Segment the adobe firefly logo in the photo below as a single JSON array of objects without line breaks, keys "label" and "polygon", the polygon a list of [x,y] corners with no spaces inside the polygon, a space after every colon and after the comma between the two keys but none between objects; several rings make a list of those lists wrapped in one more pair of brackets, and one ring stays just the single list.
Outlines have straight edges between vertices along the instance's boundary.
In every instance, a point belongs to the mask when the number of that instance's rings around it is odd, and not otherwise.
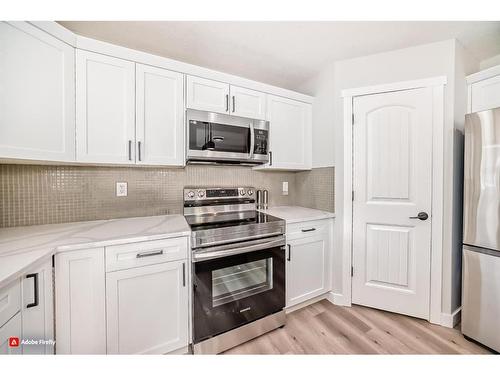
[{"label": "adobe firefly logo", "polygon": [[20,342],[18,337],[9,337],[8,343],[9,347],[18,347]]}]

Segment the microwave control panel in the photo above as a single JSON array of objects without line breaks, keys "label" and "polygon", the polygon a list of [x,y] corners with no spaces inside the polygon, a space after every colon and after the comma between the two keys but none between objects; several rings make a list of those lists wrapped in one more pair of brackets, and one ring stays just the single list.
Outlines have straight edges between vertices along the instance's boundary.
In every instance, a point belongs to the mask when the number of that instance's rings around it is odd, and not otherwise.
[{"label": "microwave control panel", "polygon": [[255,129],[254,136],[254,154],[258,154],[265,155],[268,153],[268,131],[266,130],[259,129]]}]

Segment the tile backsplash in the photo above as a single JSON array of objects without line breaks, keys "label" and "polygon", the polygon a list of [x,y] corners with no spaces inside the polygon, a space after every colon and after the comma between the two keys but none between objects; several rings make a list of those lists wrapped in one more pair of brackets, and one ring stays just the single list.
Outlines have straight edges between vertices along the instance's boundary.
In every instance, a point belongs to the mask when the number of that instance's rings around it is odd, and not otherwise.
[{"label": "tile backsplash", "polygon": [[[182,191],[185,186],[253,186],[257,188],[269,190],[270,205],[298,205],[332,211],[334,210],[334,167],[320,168],[302,172],[269,172],[255,171],[248,167],[228,166],[188,166],[184,169],[162,168],[73,166],[11,165],[2,164],[0,168],[0,227],[7,227],[80,221],[140,216],[182,213]],[[128,182],[128,197],[115,197],[116,182]],[[289,182],[289,195],[285,196],[281,192],[283,180]]]}]

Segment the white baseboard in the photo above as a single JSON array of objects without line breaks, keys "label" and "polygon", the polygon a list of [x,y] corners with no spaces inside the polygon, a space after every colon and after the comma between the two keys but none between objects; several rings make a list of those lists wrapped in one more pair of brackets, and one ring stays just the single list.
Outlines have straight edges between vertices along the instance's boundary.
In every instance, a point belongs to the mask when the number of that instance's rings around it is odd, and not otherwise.
[{"label": "white baseboard", "polygon": [[460,322],[461,318],[461,311],[462,307],[460,306],[450,314],[448,313],[441,313],[441,325],[447,327],[452,328],[454,327]]},{"label": "white baseboard", "polygon": [[315,297],[297,304],[290,307],[286,307],[285,309],[285,313],[287,314],[307,306],[327,298],[329,293],[325,293]]},{"label": "white baseboard", "polygon": [[346,306],[350,307],[351,305],[351,301],[342,294],[339,293],[329,292],[327,298],[327,300],[333,304],[341,306]]}]

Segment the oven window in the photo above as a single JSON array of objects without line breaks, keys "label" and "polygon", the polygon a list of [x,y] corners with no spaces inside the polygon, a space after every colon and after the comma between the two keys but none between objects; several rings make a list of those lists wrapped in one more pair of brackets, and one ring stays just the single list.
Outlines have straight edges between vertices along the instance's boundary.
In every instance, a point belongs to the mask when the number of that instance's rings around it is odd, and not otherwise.
[{"label": "oven window", "polygon": [[273,258],[267,258],[224,268],[212,271],[212,303],[213,307],[219,306],[226,303],[238,300],[243,298],[270,290],[273,286],[272,282],[273,278],[272,272],[273,268],[272,264]]}]

